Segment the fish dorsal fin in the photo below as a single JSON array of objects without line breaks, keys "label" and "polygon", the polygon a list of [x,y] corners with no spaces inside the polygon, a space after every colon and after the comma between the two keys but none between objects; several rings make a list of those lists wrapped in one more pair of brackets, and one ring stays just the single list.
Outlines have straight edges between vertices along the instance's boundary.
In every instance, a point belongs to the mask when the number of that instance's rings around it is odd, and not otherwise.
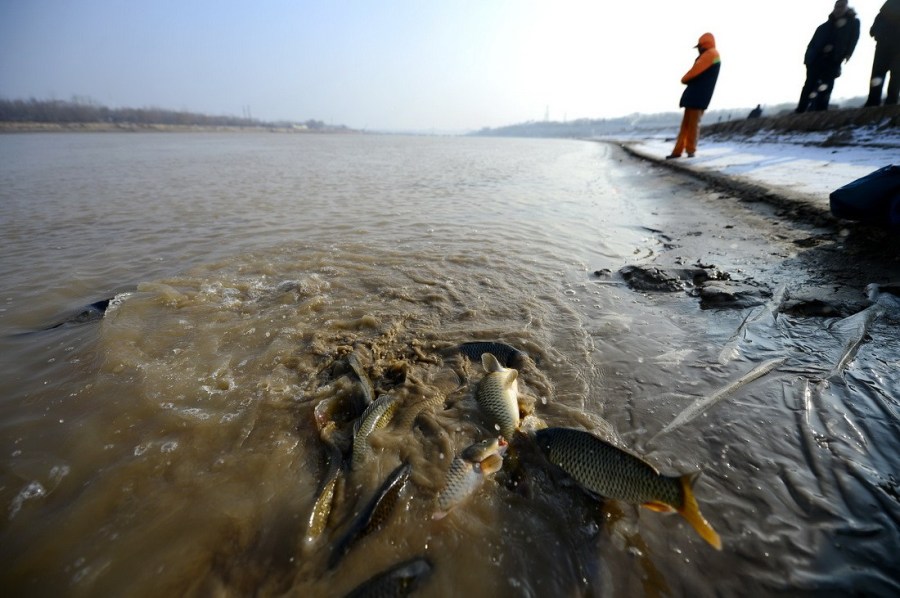
[{"label": "fish dorsal fin", "polygon": [[514,369],[508,369],[508,374],[504,383],[504,387],[508,389],[515,383],[516,383],[518,375],[518,371]]},{"label": "fish dorsal fin", "polygon": [[498,472],[502,468],[503,462],[503,458],[498,454],[490,454],[479,464],[479,470],[482,475],[489,475]]},{"label": "fish dorsal fin", "polygon": [[484,369],[487,373],[498,372],[502,371],[504,369],[494,355],[490,353],[483,353],[481,357],[482,365]]}]

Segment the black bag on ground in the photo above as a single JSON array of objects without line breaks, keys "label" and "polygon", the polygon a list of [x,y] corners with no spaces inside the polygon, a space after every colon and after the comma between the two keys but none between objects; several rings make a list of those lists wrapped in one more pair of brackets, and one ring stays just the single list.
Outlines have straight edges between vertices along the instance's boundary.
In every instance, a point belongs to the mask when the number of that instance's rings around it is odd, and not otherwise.
[{"label": "black bag on ground", "polygon": [[833,215],[840,218],[893,227],[900,227],[900,166],[888,165],[841,187],[830,194],[830,210]]}]

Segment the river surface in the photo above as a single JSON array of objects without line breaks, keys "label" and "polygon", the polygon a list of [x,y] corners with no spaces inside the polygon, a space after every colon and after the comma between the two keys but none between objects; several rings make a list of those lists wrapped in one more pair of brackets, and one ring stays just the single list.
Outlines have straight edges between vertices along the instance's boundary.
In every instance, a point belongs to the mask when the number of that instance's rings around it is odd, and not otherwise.
[{"label": "river surface", "polygon": [[[779,311],[783,298],[814,277],[796,231],[750,212],[728,195],[626,156],[614,146],[582,141],[420,137],[181,133],[0,135],[0,584],[9,596],[340,596],[398,563],[424,556],[432,567],[415,591],[424,596],[664,596],[898,594],[900,541],[900,348],[897,343],[898,310],[890,301],[832,317],[795,316]],[[682,518],[612,501],[598,502],[523,452],[441,520],[431,517],[453,454],[492,434],[472,395],[483,369],[452,351],[459,342],[502,341],[529,354],[517,381],[529,424],[582,428],[638,454],[669,476],[702,471],[694,489],[701,511],[722,537],[722,551],[713,550]],[[393,424],[371,435],[372,454],[363,466],[344,473],[325,530],[308,540],[310,517],[330,467],[321,412],[345,437],[351,424],[323,408],[359,394],[364,385],[348,365],[352,353],[378,395],[393,394],[404,400]],[[682,292],[642,292],[626,286],[618,270],[632,266],[711,268],[767,291],[756,306],[705,309],[688,284]],[[411,474],[384,521],[329,568],[329,557],[346,523],[402,462]],[[112,298],[104,314],[79,315],[87,305]]]}]

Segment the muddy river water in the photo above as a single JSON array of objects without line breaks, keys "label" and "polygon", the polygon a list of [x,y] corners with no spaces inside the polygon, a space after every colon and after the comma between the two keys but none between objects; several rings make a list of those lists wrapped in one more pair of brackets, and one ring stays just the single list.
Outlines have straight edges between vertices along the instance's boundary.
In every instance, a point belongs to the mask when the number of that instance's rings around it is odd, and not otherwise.
[{"label": "muddy river water", "polygon": [[[250,134],[37,134],[0,136],[0,583],[13,596],[343,596],[375,575],[414,558],[424,571],[414,591],[423,596],[694,596],[855,593],[897,596],[900,546],[900,347],[896,341],[900,312],[889,296],[865,298],[865,287],[885,280],[854,279],[858,310],[813,315],[783,308],[804,286],[829,287],[808,265],[810,232],[778,225],[723,193],[628,157],[614,146],[581,141],[419,137]],[[500,341],[529,354],[518,373],[518,389],[529,424],[585,429],[641,456],[669,476],[702,471],[694,490],[702,512],[722,538],[722,551],[713,550],[680,516],[592,498],[529,453],[527,444],[446,517],[434,519],[435,501],[453,457],[473,442],[495,435],[472,395],[484,370],[453,350],[466,341]],[[365,395],[363,377],[374,393],[402,399],[392,424],[372,433],[370,458],[342,475],[323,531],[309,540],[310,518],[331,468],[327,424],[345,452],[352,420],[329,406]],[[334,549],[352,518],[402,463],[409,476],[381,521],[334,559]],[[698,270],[746,292],[749,301],[709,303],[698,292]],[[624,273],[632,267],[691,273],[658,289],[630,285]]]}]

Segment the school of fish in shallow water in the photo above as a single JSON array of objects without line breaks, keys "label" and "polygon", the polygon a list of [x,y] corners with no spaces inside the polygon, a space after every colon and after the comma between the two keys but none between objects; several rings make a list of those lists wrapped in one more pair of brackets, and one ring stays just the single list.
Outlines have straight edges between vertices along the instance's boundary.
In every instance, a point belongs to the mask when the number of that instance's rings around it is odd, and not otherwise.
[{"label": "school of fish in shallow water", "polygon": [[[721,539],[701,514],[692,489],[699,471],[679,476],[664,476],[641,458],[583,430],[546,426],[518,394],[519,371],[530,362],[526,354],[504,343],[475,341],[451,347],[443,356],[456,356],[460,383],[473,388],[467,398],[474,403],[481,425],[470,430],[471,444],[456,452],[438,420],[453,414],[443,397],[423,397],[407,390],[419,384],[404,363],[396,362],[367,370],[362,350],[356,349],[330,366],[328,386],[342,385],[339,392],[330,392],[314,406],[315,420],[329,460],[309,519],[304,545],[306,552],[326,551],[327,570],[337,570],[343,557],[366,535],[379,533],[402,497],[403,490],[409,483],[418,486],[412,496],[432,501],[432,519],[450,517],[476,493],[496,483],[493,476],[505,467],[522,467],[527,460],[517,458],[517,454],[535,446],[546,467],[572,481],[589,496],[597,500],[610,499],[641,506],[657,512],[679,512],[712,547],[721,549]],[[377,487],[367,488],[361,476],[379,451],[378,434],[408,431],[415,425],[428,432],[440,462],[449,461],[449,466],[435,467],[435,462],[412,463],[400,452],[400,462]],[[440,565],[421,556],[376,573],[351,595],[404,596],[425,584],[433,568]],[[470,362],[480,362],[483,371],[473,385],[467,374]],[[371,380],[370,371],[380,376],[377,385]],[[418,358],[430,359],[417,348]]]}]

